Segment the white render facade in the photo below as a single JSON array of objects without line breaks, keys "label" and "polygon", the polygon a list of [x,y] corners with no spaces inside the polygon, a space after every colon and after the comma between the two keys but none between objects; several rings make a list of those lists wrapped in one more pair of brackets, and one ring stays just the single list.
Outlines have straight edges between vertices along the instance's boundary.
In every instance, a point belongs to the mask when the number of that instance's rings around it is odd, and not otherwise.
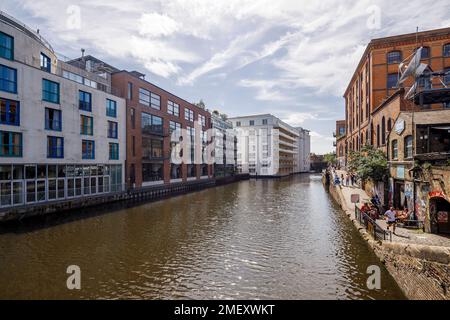
[{"label": "white render facade", "polygon": [[310,170],[310,134],[309,130],[304,129],[300,127],[295,128],[298,130],[299,134],[298,145],[298,149],[297,172],[309,172]]},{"label": "white render facade", "polygon": [[125,154],[126,155],[125,100],[109,93],[108,80],[60,61],[49,44],[38,34],[14,19],[1,13],[0,18],[0,44],[4,45],[0,50],[0,91],[1,107],[0,136],[2,143],[0,153],[0,208],[115,192],[123,190]]},{"label": "white render facade", "polygon": [[265,114],[261,115],[256,115],[231,118],[234,127],[237,131],[238,141],[237,166],[239,172],[257,176],[286,176],[298,172],[299,131],[281,120],[270,114]]}]

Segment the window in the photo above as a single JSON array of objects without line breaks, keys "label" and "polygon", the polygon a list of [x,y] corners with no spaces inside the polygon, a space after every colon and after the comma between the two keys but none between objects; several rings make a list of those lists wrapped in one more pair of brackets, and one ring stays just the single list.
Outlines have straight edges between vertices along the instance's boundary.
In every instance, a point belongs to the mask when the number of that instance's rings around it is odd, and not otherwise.
[{"label": "window", "polygon": [[392,51],[387,54],[387,63],[390,64],[400,63],[402,58],[401,56],[401,52],[399,51]]},{"label": "window", "polygon": [[64,158],[64,141],[62,137],[58,137],[48,136],[47,139],[47,158]]},{"label": "window", "polygon": [[118,123],[116,122],[108,121],[108,138],[112,138],[117,139],[118,137]]},{"label": "window", "polygon": [[262,122],[263,125],[267,125],[268,122],[267,119],[263,119]]},{"label": "window", "polygon": [[42,98],[43,100],[49,102],[59,104],[60,100],[59,85],[60,84],[46,79],[42,79],[42,89],[43,87]]},{"label": "window", "polygon": [[147,134],[156,134],[160,135],[163,134],[163,122],[162,118],[146,113],[143,112],[142,115],[141,121],[141,125],[142,133]]},{"label": "window", "polygon": [[0,90],[3,91],[13,93],[17,93],[17,70],[3,65],[0,65]]},{"label": "window", "polygon": [[160,110],[161,108],[161,100],[159,95],[152,93],[151,94],[151,107],[155,109]]},{"label": "window", "polygon": [[404,158],[412,158],[413,156],[413,149],[412,151],[413,145],[413,138],[410,134],[410,136],[405,137],[404,142]]},{"label": "window", "polygon": [[154,159],[161,160],[163,157],[163,140],[161,139],[154,139],[146,137],[142,137],[142,155],[144,159],[151,159],[156,160]]},{"label": "window", "polygon": [[204,127],[206,126],[206,117],[202,115],[199,114],[198,117],[200,122],[203,128]]},{"label": "window", "polygon": [[447,102],[443,104],[443,107],[447,109],[450,109],[450,102]]},{"label": "window", "polygon": [[2,32],[0,32],[0,57],[10,60],[14,60],[14,38]]},{"label": "window", "polygon": [[92,110],[92,104],[91,93],[85,92],[80,90],[79,93],[79,109],[82,110],[91,112]]},{"label": "window", "polygon": [[78,83],[83,84],[83,77],[74,73],[63,70],[63,77],[72,81],[74,81]]},{"label": "window", "polygon": [[62,116],[61,118],[62,113],[61,110],[57,110],[48,108],[45,108],[45,129],[48,130],[61,131],[62,129]]},{"label": "window", "polygon": [[80,115],[80,134],[85,135],[93,135],[93,117],[86,116],[84,115]]},{"label": "window", "polygon": [[396,88],[398,83],[398,74],[396,73],[394,74],[388,74],[387,79],[387,88],[390,89],[392,88]]},{"label": "window", "polygon": [[418,80],[418,85],[426,89],[430,89],[431,87],[431,78],[428,76],[420,76]]},{"label": "window", "polygon": [[181,130],[181,124],[173,121],[170,121],[169,124],[169,129],[171,134],[172,132],[177,130]]},{"label": "window", "polygon": [[340,127],[339,130],[339,136],[343,136],[345,133],[345,127]]},{"label": "window", "polygon": [[446,74],[444,77],[444,82],[446,85],[450,84],[450,67],[446,68],[444,70]]},{"label": "window", "polygon": [[398,142],[397,140],[393,140],[392,143],[392,159],[397,160],[398,158]]},{"label": "window", "polygon": [[443,56],[446,57],[450,57],[450,43],[443,46]]},{"label": "window", "polygon": [[236,122],[236,127],[240,127],[241,126],[241,122],[239,121]]},{"label": "window", "polygon": [[130,108],[130,112],[131,124],[132,129],[135,129],[135,110],[134,108]]},{"label": "window", "polygon": [[381,144],[384,145],[385,145],[386,141],[386,127],[385,118],[383,115],[382,119],[381,130]]},{"label": "window", "polygon": [[0,156],[3,157],[21,157],[22,155],[22,134],[20,133],[10,132],[4,131],[0,131],[0,139],[1,143],[0,150]]},{"label": "window", "polygon": [[119,160],[119,144],[117,143],[109,143],[109,159],[112,160]]},{"label": "window", "polygon": [[178,117],[179,115],[179,105],[169,100],[168,101],[168,106],[167,104],[168,112],[168,113]]},{"label": "window", "polygon": [[95,142],[90,140],[82,140],[82,159],[95,159]]},{"label": "window", "polygon": [[152,107],[152,108],[160,110],[160,96],[153,93],[145,89],[141,88],[139,88],[139,102],[144,105]]},{"label": "window", "polygon": [[106,114],[107,116],[116,118],[117,116],[117,105],[116,101],[108,99],[106,99]]},{"label": "window", "polygon": [[249,123],[250,126],[254,126],[255,123],[254,120],[250,120]]},{"label": "window", "polygon": [[2,98],[0,98],[0,124],[12,125],[19,126],[20,124],[20,103],[16,101],[11,100]]},{"label": "window", "polygon": [[41,70],[43,70],[47,72],[51,72],[51,59],[47,56],[45,54],[41,53],[40,60],[40,64]]},{"label": "window", "polygon": [[192,122],[194,121],[194,112],[191,110],[187,108],[186,107],[184,112],[185,116],[185,120]]},{"label": "window", "polygon": [[142,178],[144,182],[149,182],[162,180],[164,179],[163,174],[163,164],[155,163],[143,163],[142,166]]},{"label": "window", "polygon": [[132,100],[133,96],[132,91],[133,93],[133,84],[129,82],[128,81],[128,85],[127,88],[128,86],[127,96],[128,100]]},{"label": "window", "polygon": [[422,61],[424,59],[429,59],[430,57],[430,48],[428,47],[422,47],[421,57]]}]

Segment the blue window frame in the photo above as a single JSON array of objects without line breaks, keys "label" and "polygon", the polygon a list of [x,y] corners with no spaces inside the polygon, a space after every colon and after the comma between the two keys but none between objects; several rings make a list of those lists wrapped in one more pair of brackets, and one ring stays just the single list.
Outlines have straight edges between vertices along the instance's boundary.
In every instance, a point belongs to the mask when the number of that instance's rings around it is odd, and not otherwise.
[{"label": "blue window frame", "polygon": [[106,114],[107,116],[116,118],[117,116],[117,105],[116,101],[108,99],[106,99]]},{"label": "blue window frame", "polygon": [[109,143],[109,159],[112,160],[119,160],[119,144],[117,143]]},{"label": "blue window frame", "polygon": [[79,109],[82,110],[91,112],[92,110],[92,102],[91,93],[85,92],[80,90],[79,93]]},{"label": "blue window frame", "polygon": [[48,136],[47,139],[47,158],[64,158],[64,138],[60,137]]},{"label": "blue window frame", "polygon": [[82,159],[95,159],[95,142],[90,140],[82,140]]},{"label": "blue window frame", "polygon": [[0,65],[0,90],[3,91],[13,93],[17,93],[17,70],[6,66],[4,65]]},{"label": "blue window frame", "polygon": [[398,84],[398,74],[396,73],[392,74],[388,74],[387,79],[387,88],[389,89],[396,88]]},{"label": "blue window frame", "polygon": [[1,141],[0,150],[0,156],[3,157],[22,157],[22,135],[23,134],[19,133],[4,131],[0,131],[0,143]]},{"label": "blue window frame", "polygon": [[387,63],[390,64],[400,63],[402,58],[401,52],[399,51],[390,51],[392,52],[388,52],[387,57]]},{"label": "blue window frame", "polygon": [[93,117],[86,116],[84,115],[80,115],[80,134],[85,135],[93,135]]},{"label": "blue window frame", "polygon": [[48,130],[61,131],[62,129],[62,114],[61,110],[52,109],[50,108],[46,108],[45,111],[45,129]]},{"label": "blue window frame", "polygon": [[117,122],[108,121],[108,138],[112,138],[117,139],[118,137],[118,126]]},{"label": "blue window frame", "polygon": [[55,82],[46,79],[42,79],[42,99],[45,101],[52,103],[59,104],[60,100],[60,87],[59,83]]},{"label": "blue window frame", "polygon": [[47,56],[45,54],[41,53],[40,60],[40,64],[41,70],[43,70],[47,72],[51,72],[51,59]]},{"label": "blue window frame", "polygon": [[10,60],[14,60],[14,38],[2,32],[0,32],[0,57]]},{"label": "blue window frame", "polygon": [[2,124],[20,126],[20,103],[17,101],[10,100],[8,99],[0,98],[0,124]]}]

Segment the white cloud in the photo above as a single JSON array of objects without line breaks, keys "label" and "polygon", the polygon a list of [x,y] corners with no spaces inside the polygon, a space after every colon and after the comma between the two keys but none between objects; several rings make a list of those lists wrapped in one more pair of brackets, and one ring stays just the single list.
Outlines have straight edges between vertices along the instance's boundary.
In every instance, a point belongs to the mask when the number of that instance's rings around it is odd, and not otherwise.
[{"label": "white cloud", "polygon": [[166,15],[162,15],[154,12],[152,13],[145,13],[141,15],[140,22],[140,28],[139,33],[142,35],[154,37],[167,36],[172,34],[178,31],[180,27],[179,23],[174,20]]}]

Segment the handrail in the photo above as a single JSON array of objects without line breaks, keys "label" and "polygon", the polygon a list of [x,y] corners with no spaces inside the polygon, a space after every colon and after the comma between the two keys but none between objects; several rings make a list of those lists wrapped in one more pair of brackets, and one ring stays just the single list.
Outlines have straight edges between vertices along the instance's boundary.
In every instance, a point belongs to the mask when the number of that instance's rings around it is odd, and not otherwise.
[{"label": "handrail", "polygon": [[385,230],[377,224],[375,220],[374,220],[369,216],[365,213],[362,213],[360,209],[355,204],[355,217],[358,221],[359,223],[363,225],[370,235],[376,240],[385,240],[389,239],[389,241],[392,241],[392,232],[387,230]]}]

